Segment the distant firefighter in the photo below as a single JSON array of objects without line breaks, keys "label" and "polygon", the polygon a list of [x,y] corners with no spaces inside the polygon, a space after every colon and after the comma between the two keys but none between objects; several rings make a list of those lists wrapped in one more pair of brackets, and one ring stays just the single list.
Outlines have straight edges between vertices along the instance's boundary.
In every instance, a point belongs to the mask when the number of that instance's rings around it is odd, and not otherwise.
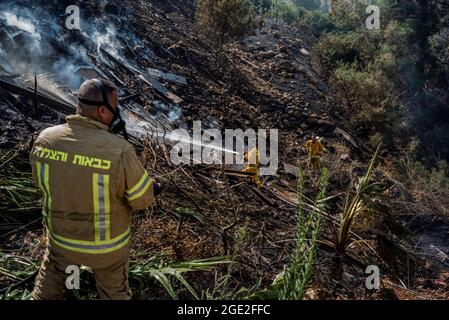
[{"label": "distant firefighter", "polygon": [[307,141],[305,146],[309,155],[309,161],[311,165],[314,169],[319,169],[321,165],[321,156],[325,151],[326,150],[322,143],[322,139],[318,137],[314,136],[311,137],[313,138]]},{"label": "distant firefighter", "polygon": [[250,152],[245,154],[244,160],[248,162],[248,164],[244,170],[241,172],[252,174],[252,179],[254,183],[256,183],[259,188],[263,186],[263,184],[260,179],[259,169],[260,165],[260,154],[258,149],[254,147]]}]

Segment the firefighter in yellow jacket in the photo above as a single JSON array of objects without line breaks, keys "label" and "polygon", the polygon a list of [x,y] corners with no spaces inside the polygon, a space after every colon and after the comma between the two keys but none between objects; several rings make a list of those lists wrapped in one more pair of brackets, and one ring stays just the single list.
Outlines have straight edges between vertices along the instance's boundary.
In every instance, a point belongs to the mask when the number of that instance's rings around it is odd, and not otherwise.
[{"label": "firefighter in yellow jacket", "polygon": [[67,117],[67,123],[44,130],[36,140],[31,155],[31,161],[34,179],[43,194],[43,213],[47,236],[47,248],[32,295],[32,299],[62,299],[67,277],[71,274],[65,272],[68,266],[87,266],[91,268],[96,280],[97,291],[101,299],[130,299],[131,295],[128,285],[128,272],[131,231],[131,211],[147,209],[154,203],[154,182],[140,163],[133,147],[124,139],[115,134],[122,131],[126,137],[125,125],[119,113],[117,90],[109,81],[95,79],[84,82],[79,91],[77,114]]},{"label": "firefighter in yellow jacket", "polygon": [[321,141],[321,139],[315,136],[311,136],[313,138],[307,141],[305,146],[309,155],[309,161],[312,167],[317,170],[320,168],[321,164],[321,156],[326,150]]}]

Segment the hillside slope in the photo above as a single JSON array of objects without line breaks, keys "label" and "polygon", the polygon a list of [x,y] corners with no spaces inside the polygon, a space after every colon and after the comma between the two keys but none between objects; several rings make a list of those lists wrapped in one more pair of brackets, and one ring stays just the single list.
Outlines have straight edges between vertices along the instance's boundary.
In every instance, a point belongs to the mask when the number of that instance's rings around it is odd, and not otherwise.
[{"label": "hillside slope", "polygon": [[[83,21],[81,32],[54,27],[64,21],[63,8],[74,1],[58,1],[56,6],[21,3],[7,9],[12,11],[20,9],[35,26],[45,50],[24,66],[12,59],[26,59],[26,55],[16,56],[14,46],[31,36],[9,25],[7,34],[2,33],[2,61],[10,61],[0,67],[2,78],[24,86],[33,86],[33,73],[56,75],[49,77],[39,77],[39,90],[72,103],[76,88],[83,79],[78,72],[80,67],[106,74],[119,88],[130,118],[139,114],[131,112],[136,109],[160,120],[166,129],[192,128],[192,121],[202,121],[205,125],[222,129],[279,129],[279,169],[276,175],[263,178],[264,187],[258,189],[251,179],[237,175],[225,174],[225,168],[218,165],[174,166],[169,159],[170,145],[157,143],[154,139],[134,140],[137,150],[150,174],[163,183],[164,192],[153,209],[136,215],[134,223],[132,271],[131,282],[137,298],[161,299],[170,297],[148,278],[140,278],[140,267],[153,259],[162,264],[229,255],[233,262],[210,271],[189,274],[186,278],[203,298],[240,298],[268,286],[290,261],[295,243],[297,198],[297,179],[295,170],[300,167],[305,170],[307,197],[313,198],[319,188],[318,173],[310,168],[304,144],[312,134],[324,137],[327,150],[322,164],[329,169],[329,183],[323,232],[313,280],[306,297],[312,299],[384,298],[392,292],[401,298],[447,297],[444,281],[448,278],[447,266],[433,256],[413,257],[414,271],[405,268],[399,252],[392,267],[378,255],[379,235],[378,228],[360,228],[354,236],[364,238],[344,255],[337,255],[323,240],[332,241],[345,193],[351,182],[362,176],[375,150],[369,150],[333,108],[338,102],[330,93],[326,77],[320,71],[313,50],[316,39],[306,28],[297,28],[267,19],[260,30],[240,41],[217,48],[198,38],[193,19],[195,8],[192,0],[166,1],[122,1],[110,0],[103,10],[92,1],[82,1]],[[29,109],[33,102],[0,90],[0,98],[1,175],[9,178],[13,172],[29,172],[27,161],[32,136],[44,128],[64,121],[64,115],[47,108],[33,114]],[[37,263],[43,254],[45,239],[40,222],[36,195],[32,194],[30,207],[9,205],[0,216],[0,248],[2,254],[23,257]],[[167,81],[160,82],[183,101],[177,104],[169,101],[129,72],[125,65],[144,71],[152,68],[186,77],[187,86]],[[396,271],[385,276],[381,293],[364,290],[365,268],[372,261]],[[441,221],[441,230],[431,230],[423,251],[436,243],[433,233],[448,232],[448,221]],[[374,178],[394,187],[394,184],[382,166]],[[16,279],[0,274],[0,289],[14,283]],[[396,238],[406,248],[412,248],[416,240]],[[90,286],[81,293],[87,296],[94,295],[94,286]],[[119,64],[101,51],[100,47],[121,60]],[[33,284],[29,281],[18,289],[20,293]],[[188,290],[180,289],[180,297],[190,297]],[[44,19],[48,13],[55,12],[54,20]],[[408,289],[397,287],[403,280],[407,283]],[[440,248],[447,248],[447,240],[442,239]],[[7,11],[6,5],[1,4],[0,11]],[[33,50],[32,40],[26,49]],[[32,275],[33,267],[24,273]],[[24,213],[18,218],[16,211]]]}]

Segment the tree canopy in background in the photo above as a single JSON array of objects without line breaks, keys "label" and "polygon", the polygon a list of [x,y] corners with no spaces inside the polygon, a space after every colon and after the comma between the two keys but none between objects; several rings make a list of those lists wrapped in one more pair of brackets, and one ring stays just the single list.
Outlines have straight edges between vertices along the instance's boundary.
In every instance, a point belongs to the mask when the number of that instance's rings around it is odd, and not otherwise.
[{"label": "tree canopy in background", "polygon": [[[198,7],[196,20],[198,29],[206,38],[220,45],[245,36],[257,28],[256,16],[275,19],[298,27],[306,27],[317,39],[315,50],[336,95],[343,101],[336,111],[346,115],[354,129],[376,145],[375,141],[382,139],[393,149],[416,140],[420,141],[418,155],[425,158],[430,153],[435,158],[449,159],[449,56],[449,3],[441,0],[358,0],[326,1],[332,12],[331,16],[322,11],[324,1],[318,0],[197,0]],[[368,17],[366,10],[368,5],[377,5],[380,9],[381,30],[369,30],[364,23]]]},{"label": "tree canopy in background", "polygon": [[253,7],[245,0],[197,0],[196,24],[199,32],[207,38],[220,45],[227,41],[241,37],[254,30],[255,26],[254,11]]}]

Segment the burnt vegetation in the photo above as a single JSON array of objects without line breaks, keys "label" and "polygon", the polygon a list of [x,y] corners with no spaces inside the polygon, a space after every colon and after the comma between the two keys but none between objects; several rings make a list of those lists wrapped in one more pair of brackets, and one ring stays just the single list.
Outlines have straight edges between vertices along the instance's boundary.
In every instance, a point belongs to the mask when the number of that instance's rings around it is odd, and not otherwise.
[{"label": "burnt vegetation", "polygon": [[[2,1],[0,8],[0,299],[27,299],[46,244],[40,214],[40,192],[33,186],[28,160],[32,138],[43,128],[64,122],[65,110],[74,110],[75,94],[81,82],[90,75],[106,77],[119,87],[122,107],[126,108],[132,140],[148,172],[164,184],[164,191],[153,209],[135,214],[130,281],[135,299],[242,299],[447,299],[449,274],[449,180],[448,176],[449,142],[449,7],[445,1],[357,0],[333,1],[330,15],[325,1],[303,0],[216,0],[110,1],[101,6],[95,1],[57,1],[40,4],[30,1]],[[170,160],[171,142],[164,137],[176,127],[191,130],[193,121],[199,121],[209,128],[279,129],[279,170],[276,176],[264,177],[261,189],[249,177],[236,173],[243,168],[217,165],[175,166]],[[313,133],[325,138],[321,172],[311,169],[304,143]],[[83,270],[81,290],[67,293],[69,299],[95,298],[95,286],[89,269]],[[82,11],[81,31],[64,29],[66,6],[78,3]],[[381,7],[381,30],[368,30],[365,26],[367,2]],[[382,273],[380,290],[366,290],[366,266],[378,265]]]}]

